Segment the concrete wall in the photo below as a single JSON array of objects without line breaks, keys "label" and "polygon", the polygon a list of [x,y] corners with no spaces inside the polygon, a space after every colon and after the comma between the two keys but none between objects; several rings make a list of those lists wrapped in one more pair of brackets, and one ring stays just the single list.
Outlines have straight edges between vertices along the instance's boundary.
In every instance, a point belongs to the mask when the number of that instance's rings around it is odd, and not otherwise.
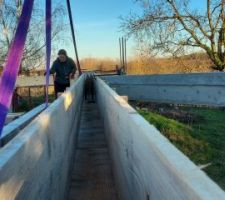
[{"label": "concrete wall", "polygon": [[46,105],[44,104],[42,104],[37,107],[24,114],[11,122],[4,126],[0,140],[0,147],[4,146],[7,143],[14,137],[25,127],[39,114],[46,108]]},{"label": "concrete wall", "polygon": [[121,95],[128,95],[130,100],[140,100],[158,102],[185,104],[210,105],[208,106],[225,106],[225,73],[202,73],[197,74],[181,74],[159,75],[132,76],[103,77],[105,81],[109,83],[111,87],[116,88],[116,91]]},{"label": "concrete wall", "polygon": [[65,198],[66,191],[68,188],[68,174],[71,168],[71,164],[73,163],[73,157],[77,133],[79,129],[79,125],[81,109],[83,98],[83,85],[84,77],[82,76],[73,86],[56,101],[37,117],[12,140],[0,150],[0,200],[7,200],[61,200]]},{"label": "concrete wall", "polygon": [[120,195],[122,200],[206,200],[210,200],[214,199],[221,200],[225,199],[225,193],[202,171],[184,155],[177,149],[158,131],[143,118],[119,96],[107,85],[100,79],[96,79],[97,98],[99,107],[104,123],[106,137],[110,148],[110,152],[113,163],[114,173]]}]

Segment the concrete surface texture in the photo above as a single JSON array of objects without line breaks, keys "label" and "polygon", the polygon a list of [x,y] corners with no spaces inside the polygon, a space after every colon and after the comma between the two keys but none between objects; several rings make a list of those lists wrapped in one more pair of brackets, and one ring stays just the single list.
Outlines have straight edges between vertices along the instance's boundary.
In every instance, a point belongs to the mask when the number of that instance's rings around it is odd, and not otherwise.
[{"label": "concrete surface texture", "polygon": [[80,128],[76,148],[76,153],[74,153],[74,167],[71,175],[70,190],[68,198],[70,200],[117,200],[118,198],[116,190],[112,173],[112,167],[104,132],[103,125],[101,118],[100,118],[96,103],[83,104]]},{"label": "concrete surface texture", "polygon": [[5,126],[10,123],[16,119],[20,117],[25,113],[23,112],[12,113],[9,109],[9,113],[7,115],[5,122]]},{"label": "concrete surface texture", "polygon": [[102,118],[104,122],[104,128],[109,146],[111,158],[113,163],[113,169],[117,187],[122,200],[143,200],[147,199],[156,200],[210,200],[214,199],[221,200],[225,200],[225,192],[218,186],[202,171],[183,154],[170,143],[159,131],[140,116],[133,108],[129,106],[125,100],[118,95],[102,80],[98,78],[96,81],[97,96],[97,100]]},{"label": "concrete surface texture", "polygon": [[[83,94],[85,74],[78,79],[76,83],[28,125],[13,139],[0,150],[0,200],[62,200],[67,198],[69,193],[69,184],[71,172],[76,173],[75,180],[72,176],[72,184],[75,183],[75,190],[71,189],[77,197],[79,191],[86,195],[86,199],[91,198],[95,195],[99,200],[101,195],[111,194],[112,199],[117,198],[113,182],[110,178],[110,165],[106,143],[108,146],[111,159],[113,172],[119,197],[122,200],[215,200],[225,200],[225,193],[210,178],[177,149],[154,127],[146,121],[127,103],[126,98],[120,96],[115,92],[102,80],[97,78],[95,82],[98,107],[101,115],[102,122],[96,113],[96,107],[88,107],[84,110],[85,122],[90,122],[90,126],[81,124],[81,131],[82,135],[78,136],[83,99]],[[104,126],[105,139],[100,126],[101,122]],[[99,182],[100,189],[94,184]],[[109,193],[103,193],[107,188]],[[86,191],[92,193],[90,197]],[[76,180],[77,175],[82,175]],[[140,81],[138,77],[132,77]],[[175,76],[172,81],[176,82]],[[91,179],[85,176],[90,175]],[[76,165],[73,167],[74,160]]]},{"label": "concrete surface texture", "polygon": [[[24,114],[8,124],[4,126],[1,138],[0,139],[0,147],[3,146],[11,140],[21,130],[33,120],[31,119],[33,119],[46,108],[46,106],[45,104],[41,104],[41,105]],[[12,114],[14,114],[13,112]]]},{"label": "concrete surface texture", "polygon": [[225,73],[221,72],[222,73],[208,73],[186,74],[178,74],[160,75],[126,76],[122,76],[102,77],[112,88],[115,88],[116,92],[121,95],[127,95],[129,98],[129,100],[139,100],[156,102],[160,102],[182,104],[208,105],[211,106],[225,106]]},{"label": "concrete surface texture", "polygon": [[0,150],[0,200],[47,200],[49,199],[60,200],[64,199],[68,191],[69,175],[70,171],[72,168],[73,156],[77,133],[79,129],[79,125],[82,101],[83,101],[83,89],[84,77],[82,76],[75,84],[56,101],[37,117],[12,140]]}]

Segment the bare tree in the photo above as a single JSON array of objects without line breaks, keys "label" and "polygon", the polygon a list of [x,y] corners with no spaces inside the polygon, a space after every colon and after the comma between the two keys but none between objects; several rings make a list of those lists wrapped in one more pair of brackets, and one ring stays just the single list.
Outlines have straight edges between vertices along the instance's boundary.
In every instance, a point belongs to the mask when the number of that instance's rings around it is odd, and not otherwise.
[{"label": "bare tree", "polygon": [[[22,66],[21,68],[24,70],[29,70],[34,68],[39,67],[44,65],[45,55],[45,20],[45,9],[44,4],[39,1],[35,1],[35,3],[29,28],[25,47],[23,55]],[[11,43],[14,36],[20,15],[22,10],[23,0],[13,0],[9,1],[3,1],[0,8],[0,64],[4,63]],[[65,22],[66,13],[63,5],[58,0],[53,6],[52,16],[53,26],[52,35],[53,49],[54,51],[54,44],[58,43],[65,39],[62,34],[67,26]]]},{"label": "bare tree", "polygon": [[224,12],[225,0],[201,0],[202,5],[201,8],[194,7],[189,0],[136,0],[134,1],[140,3],[143,9],[143,14],[139,15],[135,14],[130,14],[127,18],[123,18],[122,28],[125,30],[128,35],[135,35],[139,42],[146,42],[148,39],[148,48],[150,52],[165,54],[171,53],[175,55],[185,52],[193,48],[201,49],[205,51],[214,64],[213,68],[220,71],[223,71],[225,67],[225,14]]}]

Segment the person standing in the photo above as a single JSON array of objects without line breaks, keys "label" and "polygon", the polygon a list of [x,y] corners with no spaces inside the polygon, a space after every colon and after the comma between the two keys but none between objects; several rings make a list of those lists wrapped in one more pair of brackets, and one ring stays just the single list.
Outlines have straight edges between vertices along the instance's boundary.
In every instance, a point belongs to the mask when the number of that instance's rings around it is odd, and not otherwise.
[{"label": "person standing", "polygon": [[67,53],[64,49],[60,49],[58,53],[58,58],[54,61],[50,70],[50,74],[53,74],[54,76],[54,82],[55,94],[55,98],[57,98],[59,92],[64,92],[68,86],[69,88],[70,86],[70,79],[73,79],[77,69],[75,62],[69,57],[68,58]]}]

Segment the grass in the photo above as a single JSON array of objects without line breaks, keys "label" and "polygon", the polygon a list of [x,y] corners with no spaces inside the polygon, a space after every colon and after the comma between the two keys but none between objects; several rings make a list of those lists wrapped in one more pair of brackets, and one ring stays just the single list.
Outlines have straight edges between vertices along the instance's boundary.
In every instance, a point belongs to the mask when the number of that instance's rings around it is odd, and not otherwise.
[{"label": "grass", "polygon": [[206,119],[205,120],[197,124],[193,124],[192,126],[194,130],[194,134],[195,138],[203,140],[207,142],[210,146],[212,150],[212,155],[209,161],[213,164],[211,165],[204,170],[209,176],[213,179],[225,190],[225,122],[224,124],[225,118],[225,111],[217,109],[201,108],[192,108],[191,111],[192,112],[199,115],[204,117]]},{"label": "grass", "polygon": [[190,112],[195,114],[199,116],[204,120],[199,121],[188,125],[169,118],[163,116],[157,113],[143,110],[137,110],[143,117],[157,128],[163,134],[179,149],[185,154],[194,162],[197,164],[205,164],[212,163],[208,166],[204,170],[207,174],[225,190],[225,122],[224,124],[225,117],[225,113],[223,110],[207,108],[191,108],[183,107],[182,109]]}]

